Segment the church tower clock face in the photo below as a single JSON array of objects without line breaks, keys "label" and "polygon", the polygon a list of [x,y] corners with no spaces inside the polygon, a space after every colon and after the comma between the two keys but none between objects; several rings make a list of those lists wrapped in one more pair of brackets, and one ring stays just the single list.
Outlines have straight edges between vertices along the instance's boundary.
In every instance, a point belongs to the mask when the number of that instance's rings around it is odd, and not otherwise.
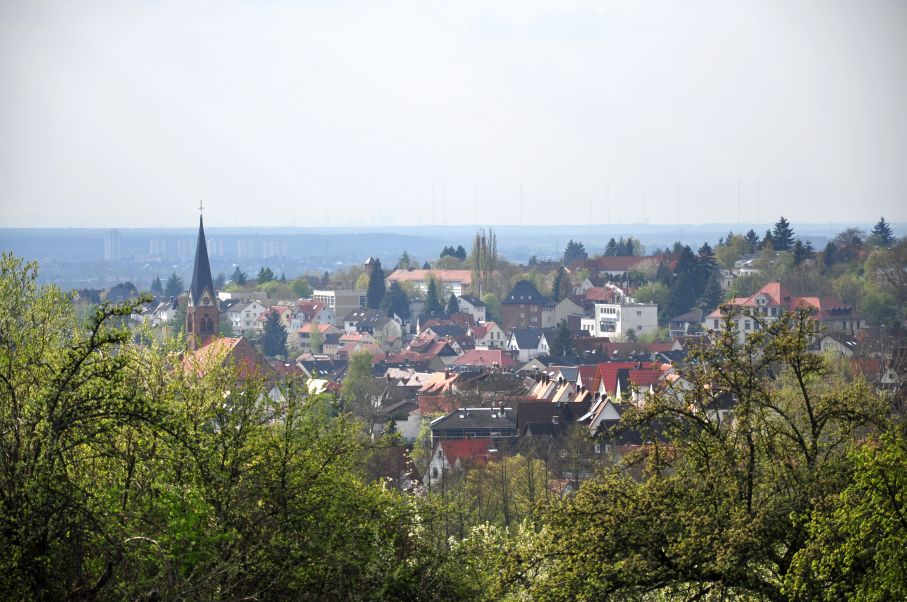
[{"label": "church tower clock face", "polygon": [[206,294],[202,299],[202,305],[210,305],[210,299]]}]

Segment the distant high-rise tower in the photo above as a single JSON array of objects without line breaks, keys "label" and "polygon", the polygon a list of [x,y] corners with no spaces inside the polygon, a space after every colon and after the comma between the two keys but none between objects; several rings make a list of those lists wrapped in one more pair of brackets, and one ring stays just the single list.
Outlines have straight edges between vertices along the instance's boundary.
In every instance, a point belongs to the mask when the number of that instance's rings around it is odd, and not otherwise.
[{"label": "distant high-rise tower", "polygon": [[199,228],[192,279],[189,291],[186,319],[186,331],[189,344],[192,348],[197,348],[203,345],[218,333],[219,323],[218,301],[212,278],[204,232],[202,217],[200,216]]},{"label": "distant high-rise tower", "polygon": [[120,258],[120,232],[114,228],[105,232],[104,245],[104,261],[118,261]]}]

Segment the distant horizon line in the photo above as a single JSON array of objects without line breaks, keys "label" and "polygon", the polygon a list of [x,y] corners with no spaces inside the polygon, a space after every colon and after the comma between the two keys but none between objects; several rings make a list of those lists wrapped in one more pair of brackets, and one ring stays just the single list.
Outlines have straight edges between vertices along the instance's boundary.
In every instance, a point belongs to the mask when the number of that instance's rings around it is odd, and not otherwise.
[{"label": "distant horizon line", "polygon": [[[329,225],[220,225],[205,222],[206,230],[251,230],[260,229],[293,231],[332,230],[355,230],[364,231],[387,230],[462,229],[473,228],[477,230],[491,228],[522,229],[561,229],[570,228],[581,229],[646,228],[657,229],[690,227],[695,228],[760,228],[764,227],[771,228],[778,220],[768,222],[738,222],[666,223],[634,222],[602,224],[509,224],[503,223],[479,225],[466,223],[460,224],[441,224]],[[51,230],[122,230],[126,231],[153,230],[178,230],[197,231],[197,224],[182,226],[163,225],[155,226],[84,225],[70,226],[0,226],[0,231]],[[874,226],[878,219],[866,222],[846,222],[798,221],[788,219],[789,223],[793,226],[822,228]],[[892,227],[907,227],[907,223],[885,220]]]}]

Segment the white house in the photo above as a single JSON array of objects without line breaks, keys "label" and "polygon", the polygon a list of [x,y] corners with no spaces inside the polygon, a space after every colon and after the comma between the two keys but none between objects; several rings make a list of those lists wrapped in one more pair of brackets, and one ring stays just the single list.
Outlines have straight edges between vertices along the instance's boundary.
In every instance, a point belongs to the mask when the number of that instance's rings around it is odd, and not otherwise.
[{"label": "white house", "polygon": [[[591,325],[590,333],[596,337],[603,337],[620,338],[628,336],[631,330],[637,335],[655,332],[658,327],[658,304],[638,303],[633,299],[628,297],[622,297],[613,303],[594,303],[594,321]],[[585,320],[584,325],[590,325]]]},{"label": "white house", "polygon": [[520,362],[526,362],[540,355],[548,355],[550,351],[548,343],[543,330],[540,328],[514,328],[507,343],[507,349],[517,353],[516,360]]},{"label": "white house", "polygon": [[462,295],[458,297],[459,308],[461,312],[470,314],[476,323],[480,323],[486,321],[486,305],[479,298],[472,295]]},{"label": "white house", "polygon": [[504,331],[494,322],[485,322],[472,327],[469,331],[475,342],[476,349],[501,349],[505,348],[508,339]]},{"label": "white house", "polygon": [[247,303],[240,303],[235,305],[228,310],[227,316],[230,321],[234,335],[246,335],[255,332],[260,318],[268,309],[258,301],[252,301]]},{"label": "white house", "polygon": [[343,327],[342,320],[351,310],[365,308],[367,299],[366,291],[358,289],[347,289],[343,290],[339,289],[327,290],[313,290],[312,300],[322,302],[334,312],[336,326]]}]

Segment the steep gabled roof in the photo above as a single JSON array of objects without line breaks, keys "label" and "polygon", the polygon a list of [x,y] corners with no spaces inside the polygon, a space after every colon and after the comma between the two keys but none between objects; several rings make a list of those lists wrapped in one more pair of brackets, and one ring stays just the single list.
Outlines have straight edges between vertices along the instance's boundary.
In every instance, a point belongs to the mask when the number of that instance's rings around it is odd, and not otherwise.
[{"label": "steep gabled roof", "polygon": [[539,328],[514,328],[512,332],[512,336],[520,350],[537,349],[544,335],[543,329]]},{"label": "steep gabled roof", "polygon": [[203,291],[207,289],[210,295],[214,298],[215,293],[208,255],[203,225],[203,219],[200,215],[198,237],[192,279],[189,292],[190,294],[190,302],[194,305],[198,303],[202,297]]},{"label": "steep gabled roof", "polygon": [[527,280],[520,280],[502,302],[502,304],[526,304],[547,305],[551,304],[550,299],[541,294],[533,284]]}]

